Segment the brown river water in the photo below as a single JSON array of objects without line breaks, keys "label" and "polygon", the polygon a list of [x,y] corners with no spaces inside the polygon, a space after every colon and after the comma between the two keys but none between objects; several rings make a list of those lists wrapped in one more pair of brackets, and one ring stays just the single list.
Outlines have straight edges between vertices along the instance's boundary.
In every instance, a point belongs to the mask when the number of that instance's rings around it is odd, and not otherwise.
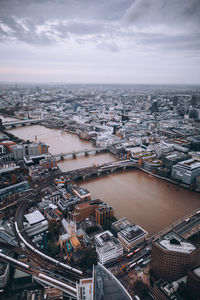
[{"label": "brown river water", "polygon": [[[80,183],[91,191],[93,199],[100,198],[114,208],[116,217],[120,218],[126,216],[135,223],[138,224],[148,231],[151,236],[178,219],[200,206],[200,194],[186,190],[182,188],[154,177],[139,170],[138,169],[115,173],[102,177],[94,178]],[[42,141],[50,145],[49,150],[52,154],[77,150],[90,149],[94,147],[90,142],[80,140],[78,136],[57,130],[43,127],[35,124],[34,126],[20,127],[9,131],[22,139],[35,141],[37,135],[37,141]],[[117,160],[112,154],[106,153],[92,156],[66,160],[58,164],[62,171],[71,170],[89,166],[95,163],[104,163]]]}]

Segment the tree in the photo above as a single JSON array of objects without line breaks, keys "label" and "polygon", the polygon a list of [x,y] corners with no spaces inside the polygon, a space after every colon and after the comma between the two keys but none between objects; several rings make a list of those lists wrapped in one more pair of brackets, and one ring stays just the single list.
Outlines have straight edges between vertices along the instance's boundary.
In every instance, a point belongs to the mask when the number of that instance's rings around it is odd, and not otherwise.
[{"label": "tree", "polygon": [[112,223],[116,221],[117,220],[116,217],[114,217],[114,216],[109,219],[111,220],[106,220],[102,225],[103,229],[106,230],[110,230]]},{"label": "tree", "polygon": [[59,234],[60,222],[59,222],[55,220],[50,220],[48,224],[48,228],[49,232],[53,235],[57,235],[56,236]]},{"label": "tree", "polygon": [[134,288],[141,298],[144,299],[144,298],[148,293],[148,289],[146,285],[140,280],[137,280],[135,283]]},{"label": "tree", "polygon": [[64,210],[66,211],[63,211],[63,217],[66,219],[68,216],[68,210]]},{"label": "tree", "polygon": [[86,233],[89,234],[94,232],[98,232],[99,231],[99,227],[95,225],[96,226],[94,226],[87,228],[86,229]]},{"label": "tree", "polygon": [[47,251],[50,256],[54,257],[59,253],[59,249],[58,245],[57,245],[53,242],[50,240],[48,240],[47,247]]},{"label": "tree", "polygon": [[93,265],[96,265],[97,264],[97,260],[98,256],[96,250],[94,248],[90,247],[83,249],[84,257],[84,258],[81,263],[80,266],[85,269],[92,269]]}]

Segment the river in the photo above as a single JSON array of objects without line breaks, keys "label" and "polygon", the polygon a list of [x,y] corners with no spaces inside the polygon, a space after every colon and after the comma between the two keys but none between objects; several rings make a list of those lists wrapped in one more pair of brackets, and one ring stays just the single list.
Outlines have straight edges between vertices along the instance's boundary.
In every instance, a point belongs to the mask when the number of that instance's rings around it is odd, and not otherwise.
[{"label": "river", "polygon": [[[96,178],[82,182],[82,185],[86,187],[91,191],[93,199],[97,198],[101,199],[110,205],[115,209],[115,215],[119,218],[126,216],[135,223],[138,224],[148,231],[151,236],[178,219],[195,209],[199,207],[200,198],[200,194],[186,190],[182,188],[154,177],[136,169],[123,172],[116,173],[106,176]],[[63,133],[59,130],[51,129],[38,125],[22,127],[10,130],[10,132],[23,139],[34,141],[37,135],[37,140],[43,141],[49,145],[49,151],[53,154],[63,152],[93,148],[91,143],[81,140],[75,135],[67,133]],[[114,156],[108,153],[68,160],[59,163],[59,167],[64,171],[88,166],[94,163],[103,163],[116,160]]]}]

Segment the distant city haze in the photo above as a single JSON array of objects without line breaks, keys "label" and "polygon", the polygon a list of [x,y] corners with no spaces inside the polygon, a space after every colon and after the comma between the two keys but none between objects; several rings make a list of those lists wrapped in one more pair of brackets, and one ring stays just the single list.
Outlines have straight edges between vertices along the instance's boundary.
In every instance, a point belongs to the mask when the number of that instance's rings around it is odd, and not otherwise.
[{"label": "distant city haze", "polygon": [[165,84],[169,83],[178,84],[200,84],[200,0],[104,0],[61,0],[57,1],[51,0],[34,1],[20,0],[0,0],[0,82],[22,82],[45,83],[49,82],[76,83],[134,83]]}]

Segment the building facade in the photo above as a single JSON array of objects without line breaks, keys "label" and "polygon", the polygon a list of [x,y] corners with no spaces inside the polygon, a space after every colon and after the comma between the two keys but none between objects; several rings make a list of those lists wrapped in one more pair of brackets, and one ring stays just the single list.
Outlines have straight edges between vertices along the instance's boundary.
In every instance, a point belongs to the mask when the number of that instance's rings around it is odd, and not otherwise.
[{"label": "building facade", "polygon": [[95,210],[95,217],[96,223],[100,224],[101,225],[106,221],[110,221],[114,215],[114,209],[111,207],[105,204],[101,204],[103,205],[99,205]]},{"label": "building facade", "polygon": [[136,246],[141,243],[146,239],[148,235],[147,231],[146,231],[138,225],[136,225],[134,224],[125,217],[111,224],[111,230],[118,238],[118,239],[123,245],[126,250],[129,251]]},{"label": "building facade", "polygon": [[196,261],[198,259],[199,251],[195,246],[183,238],[179,235],[172,231],[171,231],[159,239],[153,242],[152,247],[150,270],[152,281],[156,281],[160,279],[166,280],[171,282],[180,278],[186,275],[188,270]]}]

